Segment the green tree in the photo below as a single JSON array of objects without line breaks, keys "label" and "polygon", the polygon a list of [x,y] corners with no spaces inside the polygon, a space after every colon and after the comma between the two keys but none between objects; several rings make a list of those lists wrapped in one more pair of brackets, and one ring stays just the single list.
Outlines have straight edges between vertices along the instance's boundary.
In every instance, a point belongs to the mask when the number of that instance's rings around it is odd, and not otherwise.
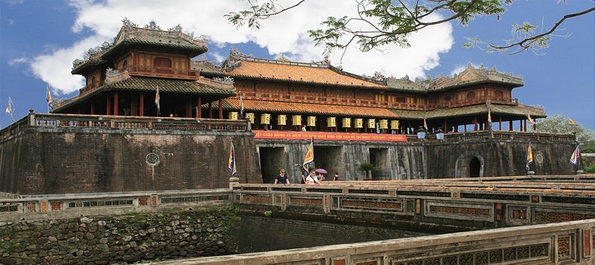
[{"label": "green tree", "polygon": [[[343,49],[356,42],[361,51],[368,51],[382,46],[395,44],[404,47],[409,47],[408,37],[412,33],[427,27],[451,21],[455,21],[466,27],[476,16],[495,16],[499,19],[501,14],[506,13],[506,6],[514,4],[517,0],[420,0],[416,1],[400,0],[356,0],[358,16],[328,17],[326,21],[321,22],[322,28],[307,31],[317,45],[324,45],[326,54],[336,49]],[[561,18],[550,28],[537,32],[538,27],[528,22],[512,25],[512,30],[515,34],[514,39],[504,40],[502,45],[495,45],[477,38],[469,38],[466,47],[483,47],[488,51],[498,51],[512,54],[532,50],[547,48],[553,32],[566,20],[584,15],[595,11],[595,6],[582,11],[566,15]],[[296,0],[288,7],[284,7],[277,3],[278,0],[266,0],[260,5],[257,0],[246,0],[250,6],[249,10],[228,13],[226,17],[230,23],[239,27],[246,25],[251,28],[257,29],[261,28],[261,21],[296,8],[307,0]],[[433,20],[433,14],[441,14],[440,18]],[[559,2],[566,4],[566,0],[559,0]]]},{"label": "green tree", "polygon": [[582,125],[578,124],[571,124],[570,119],[561,114],[555,114],[543,119],[538,119],[537,132],[558,133],[571,133],[576,134],[578,142],[584,145],[580,148],[584,152],[586,148],[589,149],[595,147],[595,130],[585,129]]}]

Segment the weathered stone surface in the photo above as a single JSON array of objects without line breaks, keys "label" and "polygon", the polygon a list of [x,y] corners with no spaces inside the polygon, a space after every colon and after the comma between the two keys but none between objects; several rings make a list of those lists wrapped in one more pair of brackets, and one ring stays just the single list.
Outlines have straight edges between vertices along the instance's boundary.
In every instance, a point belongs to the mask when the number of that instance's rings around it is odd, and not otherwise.
[{"label": "weathered stone surface", "polygon": [[[52,236],[43,236],[38,230],[42,229],[45,225],[39,225],[39,221],[24,221],[0,227],[0,264],[97,264],[132,263],[144,260],[153,260],[157,258],[170,258],[209,256],[235,253],[223,231],[227,231],[235,218],[234,211],[221,211],[216,209],[211,210],[184,212],[161,212],[157,214],[143,214],[113,217],[105,216],[95,216],[91,218],[81,218],[50,220],[42,221],[54,224],[46,231]],[[92,231],[88,228],[98,226],[100,222],[105,227],[113,227],[115,232],[105,233],[96,229]],[[163,229],[172,222],[177,224],[175,229],[183,231],[187,235],[182,237],[173,230]],[[205,229],[201,230],[197,227],[209,227],[210,233]],[[78,226],[85,223],[88,226]]]},{"label": "weathered stone surface", "polygon": [[[229,143],[234,143],[239,178],[242,183],[262,183],[257,151],[252,132],[203,132],[199,135],[188,133],[182,130],[163,131],[143,130],[117,130],[101,128],[68,128],[29,127],[13,137],[0,143],[0,162],[2,166],[0,173],[0,190],[17,194],[48,194],[121,191],[163,190],[214,188],[229,188],[228,176]],[[152,165],[147,162],[147,157],[151,153],[158,159],[158,163]]]}]

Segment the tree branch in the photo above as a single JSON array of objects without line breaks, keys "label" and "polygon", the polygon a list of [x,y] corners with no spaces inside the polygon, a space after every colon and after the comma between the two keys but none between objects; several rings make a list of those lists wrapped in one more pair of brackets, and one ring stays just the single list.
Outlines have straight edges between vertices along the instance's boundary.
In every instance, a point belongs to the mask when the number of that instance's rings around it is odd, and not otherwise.
[{"label": "tree branch", "polygon": [[547,36],[552,34],[566,19],[574,18],[575,17],[584,15],[589,13],[595,11],[595,7],[579,12],[571,14],[564,15],[559,21],[557,21],[551,29],[546,32],[533,36],[524,39],[508,45],[502,46],[488,44],[491,49],[500,50],[506,50],[518,46],[522,49],[511,54],[516,54],[525,50],[530,49],[533,44],[537,41]]}]

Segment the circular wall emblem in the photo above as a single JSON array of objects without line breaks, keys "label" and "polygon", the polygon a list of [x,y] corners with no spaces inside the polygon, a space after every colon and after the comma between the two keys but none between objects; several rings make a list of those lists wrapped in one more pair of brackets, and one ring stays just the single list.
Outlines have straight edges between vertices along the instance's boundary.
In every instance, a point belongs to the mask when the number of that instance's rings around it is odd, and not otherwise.
[{"label": "circular wall emblem", "polygon": [[544,158],[542,154],[540,153],[538,153],[535,158],[536,161],[541,164],[543,162]]},{"label": "circular wall emblem", "polygon": [[155,166],[159,164],[160,162],[159,155],[158,155],[154,153],[149,153],[146,157],[146,163],[150,165],[151,166]]}]

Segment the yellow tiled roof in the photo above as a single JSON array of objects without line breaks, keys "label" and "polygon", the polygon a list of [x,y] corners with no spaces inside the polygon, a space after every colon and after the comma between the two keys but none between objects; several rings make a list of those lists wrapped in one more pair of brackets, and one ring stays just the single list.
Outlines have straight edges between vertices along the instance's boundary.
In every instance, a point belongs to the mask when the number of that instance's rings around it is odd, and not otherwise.
[{"label": "yellow tiled roof", "polygon": [[376,83],[368,81],[351,74],[343,73],[334,70],[327,66],[316,66],[313,64],[293,63],[282,61],[241,61],[240,65],[227,73],[231,76],[259,78],[298,82],[316,83],[326,85],[336,85],[358,87],[365,87],[383,89],[387,89],[386,85]]}]

